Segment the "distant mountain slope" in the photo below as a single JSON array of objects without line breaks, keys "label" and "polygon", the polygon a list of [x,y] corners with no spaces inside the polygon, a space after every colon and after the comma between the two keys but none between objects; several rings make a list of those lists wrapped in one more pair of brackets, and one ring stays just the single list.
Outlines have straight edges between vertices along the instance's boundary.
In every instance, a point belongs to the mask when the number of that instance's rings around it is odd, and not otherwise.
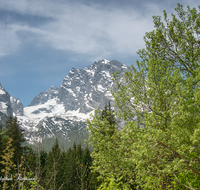
[{"label": "distant mountain slope", "polygon": [[[130,70],[129,67],[115,60],[109,61],[104,59],[98,61],[87,67],[80,69],[73,68],[64,79],[60,87],[58,88],[53,86],[47,90],[35,96],[28,107],[22,108],[17,99],[10,98],[13,106],[13,111],[17,107],[15,114],[17,113],[18,119],[22,124],[22,126],[26,131],[26,135],[30,143],[34,143],[37,139],[41,139],[46,142],[50,142],[52,138],[59,137],[60,141],[66,142],[66,144],[71,144],[72,139],[80,141],[87,136],[87,131],[85,130],[86,124],[86,120],[93,111],[97,108],[103,108],[106,103],[110,100],[112,106],[114,105],[110,90],[115,86],[112,81],[112,73],[118,71],[123,78],[124,71]],[[77,138],[73,137],[77,134]]]},{"label": "distant mountain slope", "polygon": [[3,87],[0,82],[0,112],[1,112],[6,115],[9,116],[23,116],[23,104],[19,101],[18,97],[17,100],[15,97],[11,96],[10,95]]},{"label": "distant mountain slope", "polygon": [[0,112],[2,112],[2,113],[7,115],[8,116],[12,116],[13,114],[13,110],[11,104],[10,98],[10,94],[3,88],[1,84],[0,85]]},{"label": "distant mountain slope", "polygon": [[34,97],[29,107],[34,106],[41,105],[45,104],[51,100],[55,102],[53,106],[46,107],[43,109],[39,108],[38,113],[44,112],[49,113],[53,112],[54,107],[55,109],[55,104],[57,105],[61,104],[64,106],[65,112],[70,111],[79,110],[80,113],[87,113],[93,111],[95,108],[100,107],[102,108],[105,104],[105,101],[111,96],[110,92],[110,88],[113,87],[113,83],[111,79],[112,77],[112,73],[116,71],[122,73],[129,68],[125,65],[117,61],[108,61],[104,59],[97,62],[95,62],[90,66],[82,69],[78,69],[72,68],[68,75],[64,79],[62,84],[60,88],[52,87],[46,91],[42,92],[38,95]]},{"label": "distant mountain slope", "polygon": [[15,116],[23,116],[24,114],[24,108],[22,103],[20,102],[19,98],[16,98],[12,96],[11,95],[10,100],[12,109]]}]

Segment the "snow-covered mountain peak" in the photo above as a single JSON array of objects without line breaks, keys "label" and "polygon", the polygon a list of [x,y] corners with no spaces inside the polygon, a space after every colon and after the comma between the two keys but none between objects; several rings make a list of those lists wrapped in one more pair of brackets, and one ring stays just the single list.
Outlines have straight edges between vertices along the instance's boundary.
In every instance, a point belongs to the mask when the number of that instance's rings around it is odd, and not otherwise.
[{"label": "snow-covered mountain peak", "polygon": [[23,116],[24,112],[24,110],[22,109],[24,109],[23,105],[20,101],[19,98],[16,98],[12,96],[11,95],[10,100],[12,106],[13,112],[14,114],[12,115],[19,116]]},{"label": "snow-covered mountain peak", "polygon": [[109,91],[112,86],[112,73],[116,71],[121,73],[128,69],[128,67],[121,63],[115,60],[111,61],[105,60],[107,59],[103,59],[95,62],[91,65],[82,69],[75,69],[74,67],[64,79],[62,84],[59,89],[58,98],[64,103],[65,107],[65,111],[81,109],[80,110],[81,113],[87,113],[93,110],[98,107],[104,104],[99,102],[103,101],[105,104],[105,100],[108,101],[104,94]]},{"label": "snow-covered mountain peak", "polygon": [[1,84],[0,85],[0,112],[1,112],[6,115],[8,116],[12,116],[13,114],[13,112],[10,100],[10,94],[5,90]]},{"label": "snow-covered mountain peak", "polygon": [[[54,114],[58,113],[60,114],[65,112],[78,110],[80,113],[87,114],[92,111],[96,108],[103,108],[106,102],[113,100],[110,93],[110,88],[113,87],[112,77],[112,73],[116,71],[122,73],[128,69],[127,66],[115,60],[109,61],[105,59],[102,59],[85,68],[81,69],[72,68],[64,79],[60,87],[58,88],[54,86],[43,92],[35,96],[28,108],[25,108],[25,113],[26,117],[33,118],[37,117],[40,118],[48,116]],[[59,112],[56,111],[59,110]]]},{"label": "snow-covered mountain peak", "polygon": [[58,93],[58,88],[54,86],[51,87],[47,90],[43,92],[42,92],[38,95],[35,96],[33,100],[32,100],[30,105],[28,105],[28,107],[30,106],[41,105],[47,102],[48,100],[56,98]]},{"label": "snow-covered mountain peak", "polygon": [[105,59],[101,59],[103,60],[101,62],[105,64],[109,64],[110,61]]},{"label": "snow-covered mountain peak", "polygon": [[9,116],[14,116],[12,115],[16,116],[23,115],[23,105],[20,101],[18,97],[17,99],[12,96],[10,96],[10,94],[5,90],[1,84],[0,82],[0,112],[1,112],[6,115]]},{"label": "snow-covered mountain peak", "polygon": [[[77,130],[86,125],[85,121],[94,110],[98,108],[102,109],[110,100],[112,108],[114,104],[110,89],[116,87],[112,80],[112,73],[117,72],[123,77],[124,72],[130,69],[129,67],[115,60],[109,61],[105,59],[102,59],[85,68],[81,69],[72,68],[64,79],[60,87],[58,88],[54,86],[51,87],[47,90],[42,92],[35,96],[31,103],[28,107],[24,108],[24,115],[21,111],[20,114],[16,111],[14,111],[18,114],[18,118],[23,127],[27,132],[27,139],[36,139],[36,132],[40,130],[42,134],[42,137],[51,137],[57,134],[67,136],[67,134],[73,128]],[[12,102],[12,105],[19,109],[20,104],[18,99],[13,98],[9,96],[9,101]],[[4,94],[4,89],[0,86],[0,101]],[[3,109],[7,105],[5,102],[1,105],[0,103],[0,108]],[[4,109],[6,113],[9,111]],[[21,108],[23,111],[23,104]]]},{"label": "snow-covered mountain peak", "polygon": [[5,94],[6,93],[4,88],[2,86],[0,82],[0,94]]}]

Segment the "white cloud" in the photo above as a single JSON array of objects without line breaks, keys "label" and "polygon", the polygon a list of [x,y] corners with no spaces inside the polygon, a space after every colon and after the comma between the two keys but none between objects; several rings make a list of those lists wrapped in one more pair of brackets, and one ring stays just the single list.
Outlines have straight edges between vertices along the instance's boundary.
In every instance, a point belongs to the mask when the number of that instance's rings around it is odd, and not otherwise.
[{"label": "white cloud", "polygon": [[[30,14],[40,16],[53,18],[52,22],[48,22],[44,25],[37,28],[31,27],[27,25],[18,24],[12,25],[5,29],[0,28],[0,32],[1,36],[6,36],[0,46],[1,55],[14,51],[20,44],[20,39],[27,40],[31,40],[35,43],[51,46],[53,48],[61,50],[71,51],[79,54],[83,54],[95,57],[99,55],[103,57],[114,54],[126,54],[128,55],[133,54],[140,48],[144,47],[143,37],[146,31],[149,31],[153,29],[152,17],[151,16],[161,12],[160,7],[155,4],[147,4],[146,8],[147,12],[143,17],[140,11],[135,8],[131,11],[123,10],[119,8],[109,9],[92,6],[88,6],[78,3],[71,4],[69,3],[60,3],[56,1],[40,0],[29,1],[27,0],[1,0],[0,7],[7,10],[14,11],[25,15]],[[31,39],[21,38],[17,38],[17,32],[21,32],[19,31],[31,33]],[[13,43],[14,44],[11,49],[7,48]]]},{"label": "white cloud", "polygon": [[12,26],[6,26],[0,25],[0,37],[1,35],[0,42],[0,57],[8,54],[14,51],[19,47],[20,43],[20,41],[17,36],[16,32],[16,28]]},{"label": "white cloud", "polygon": [[132,15],[127,14],[123,11],[119,10],[113,10],[111,13],[105,10],[101,10],[95,9],[81,5],[78,7],[71,7],[71,10],[74,8],[78,9],[70,12],[67,9],[65,14],[57,20],[46,25],[43,28],[44,31],[49,31],[49,34],[42,39],[50,43],[54,48],[74,51],[74,52],[78,53],[89,54],[107,54],[108,52],[125,53],[132,53],[138,49],[138,47],[142,47],[144,33],[145,29],[148,30],[153,27],[152,26],[149,21],[151,18],[149,20],[145,19],[137,20],[137,14],[136,17],[134,12]]}]

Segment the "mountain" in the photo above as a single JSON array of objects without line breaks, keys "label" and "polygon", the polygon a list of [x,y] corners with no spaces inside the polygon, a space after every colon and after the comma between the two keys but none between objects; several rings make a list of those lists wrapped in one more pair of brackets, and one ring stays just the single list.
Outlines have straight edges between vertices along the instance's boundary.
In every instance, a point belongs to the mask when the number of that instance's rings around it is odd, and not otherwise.
[{"label": "mountain", "polygon": [[113,87],[113,83],[111,79],[113,72],[117,71],[122,74],[129,67],[117,61],[108,61],[104,59],[97,62],[95,62],[90,66],[82,69],[78,69],[72,68],[68,75],[64,79],[62,84],[60,88],[52,87],[46,91],[42,92],[38,95],[36,95],[29,106],[30,107],[47,104],[47,102],[52,101],[57,102],[53,105],[48,107],[39,108],[34,112],[35,114],[47,113],[52,113],[56,106],[60,105],[64,106],[65,112],[77,110],[79,109],[79,113],[83,113],[86,114],[92,111],[98,107],[103,108],[106,102],[111,96],[110,92],[110,88]]},{"label": "mountain", "polygon": [[5,124],[5,123],[9,116],[23,116],[23,105],[19,100],[19,98],[17,98],[17,99],[11,96],[10,95],[3,87],[0,82],[0,124]]},{"label": "mountain", "polygon": [[94,109],[98,108],[102,109],[107,102],[111,100],[111,104],[114,108],[114,103],[111,95],[110,88],[116,88],[112,81],[112,73],[118,71],[121,77],[123,77],[124,71],[131,69],[129,67],[115,60],[110,61],[102,59],[85,68],[81,69],[72,68],[68,74],[64,79],[60,87],[58,88],[54,86],[34,97],[29,106],[22,109],[24,107],[19,103],[19,99],[10,98],[13,110],[22,125],[21,125],[26,131],[26,136],[29,140],[30,143],[34,143],[35,141],[42,140],[43,144],[50,145],[52,141],[55,137],[67,147],[73,145],[74,141],[83,141],[83,139],[87,137],[88,133],[86,130],[86,121],[89,117],[90,113],[93,113]]},{"label": "mountain", "polygon": [[1,112],[6,115],[8,116],[12,116],[13,114],[13,110],[11,104],[10,98],[10,94],[3,88],[1,84],[0,85],[0,112]]},{"label": "mountain", "polygon": [[12,96],[10,96],[10,100],[12,109],[15,116],[23,116],[24,114],[24,109],[23,105],[20,101],[19,98],[16,98]]}]

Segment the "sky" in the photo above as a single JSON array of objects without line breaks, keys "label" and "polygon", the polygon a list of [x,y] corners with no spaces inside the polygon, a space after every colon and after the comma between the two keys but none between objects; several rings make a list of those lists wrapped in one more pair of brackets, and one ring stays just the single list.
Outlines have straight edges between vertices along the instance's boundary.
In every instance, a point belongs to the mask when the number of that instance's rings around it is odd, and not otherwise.
[{"label": "sky", "polygon": [[170,13],[175,13],[174,9],[179,1],[186,9],[188,3],[192,7],[196,7],[200,4],[198,0],[164,0],[66,0],[0,0],[0,82],[5,89],[12,96],[19,99],[25,107],[29,105],[34,97],[41,92],[46,90],[53,86],[60,87],[64,78],[73,67],[81,69],[90,65],[94,62],[102,59],[113,60],[117,60],[127,65],[135,65],[136,59],[140,59],[136,52],[140,49],[145,48],[143,38],[146,32],[154,30],[152,15],[163,15],[163,10],[166,10],[170,18]]}]

